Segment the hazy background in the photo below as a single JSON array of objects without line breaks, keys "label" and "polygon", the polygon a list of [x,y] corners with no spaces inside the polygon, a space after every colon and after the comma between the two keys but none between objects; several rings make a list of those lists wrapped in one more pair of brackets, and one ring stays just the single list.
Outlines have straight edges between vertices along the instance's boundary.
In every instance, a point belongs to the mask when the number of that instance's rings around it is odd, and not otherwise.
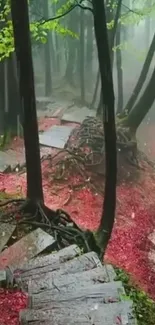
[{"label": "hazy background", "polygon": [[[77,34],[78,38],[67,35],[63,35],[54,31],[50,31],[48,35],[48,40],[46,44],[37,45],[33,46],[33,56],[35,75],[36,96],[50,96],[54,99],[60,99],[66,102],[73,100],[80,100],[81,68],[81,56],[80,51],[84,51],[84,61],[85,99],[87,103],[91,103],[95,87],[98,69],[98,60],[94,33],[92,13],[88,11],[84,11],[83,21],[81,22],[81,9],[77,8],[59,21],[61,25]],[[123,99],[124,107],[127,102],[139,77],[141,70],[155,30],[155,21],[154,17],[147,17],[140,19],[138,15],[134,14],[127,9],[123,9],[126,14],[126,24],[121,26],[121,48],[123,76]],[[148,129],[147,125],[154,124],[155,120],[155,102],[153,106],[138,131],[138,139],[143,149],[147,152],[149,149],[147,144],[153,134]],[[116,107],[117,109],[118,93],[117,88],[118,86],[116,60],[116,51],[114,51],[114,59],[113,74],[115,93]],[[140,97],[152,73],[155,63],[155,57],[154,57],[145,83],[140,95]],[[56,10],[49,1],[48,14],[49,17],[56,15]],[[73,80],[68,81],[66,69],[70,70]],[[52,87],[47,91],[48,79],[51,79]],[[96,109],[99,99],[99,91],[98,97],[94,107]],[[82,38],[84,37],[84,49],[80,50],[83,42]],[[131,0],[130,7],[134,9],[134,5]],[[83,28],[83,35],[81,35],[81,24]],[[90,62],[87,61],[90,54]],[[35,18],[40,17],[37,14]]]}]

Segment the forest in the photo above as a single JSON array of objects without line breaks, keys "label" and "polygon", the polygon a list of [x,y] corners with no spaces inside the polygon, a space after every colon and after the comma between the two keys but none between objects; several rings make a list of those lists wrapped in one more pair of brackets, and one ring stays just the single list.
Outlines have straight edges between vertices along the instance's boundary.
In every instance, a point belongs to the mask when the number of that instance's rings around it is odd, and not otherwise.
[{"label": "forest", "polygon": [[[6,242],[4,248],[0,250],[0,270],[8,266],[1,256],[11,245],[15,245],[23,237],[39,227],[53,237],[56,243],[56,252],[76,243],[83,253],[95,251],[103,263],[114,265],[118,280],[122,281],[128,294],[134,302],[135,314],[139,324],[154,324],[155,298],[155,234],[154,201],[155,179],[154,135],[155,123],[155,1],[111,0],[0,0],[0,188],[0,211],[1,237],[6,236],[6,225],[13,224],[14,230]],[[18,324],[18,311],[25,306],[25,297],[17,291],[12,298],[18,306],[13,312],[15,317],[14,325]],[[10,301],[10,293],[5,289],[0,296],[2,303],[2,313],[7,314],[9,306],[4,300]],[[6,324],[6,315],[1,324]]]}]

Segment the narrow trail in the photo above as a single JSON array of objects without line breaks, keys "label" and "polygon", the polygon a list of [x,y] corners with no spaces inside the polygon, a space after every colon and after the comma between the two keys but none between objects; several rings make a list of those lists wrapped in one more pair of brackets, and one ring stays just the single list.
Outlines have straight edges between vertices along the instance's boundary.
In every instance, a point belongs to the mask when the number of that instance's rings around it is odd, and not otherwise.
[{"label": "narrow trail", "polygon": [[[155,189],[155,175],[152,169],[150,168],[141,175],[138,181],[131,183],[118,185],[117,190],[117,209],[115,225],[109,245],[106,253],[105,260],[112,264],[121,268],[130,273],[134,281],[152,297],[155,299],[155,272],[148,257],[149,251],[153,248],[151,243],[148,238],[155,228],[155,201],[154,197]],[[98,227],[101,213],[103,198],[101,194],[97,193],[91,189],[86,184],[81,189],[80,185],[82,180],[80,175],[70,175],[67,180],[55,181],[52,176],[51,169],[51,163],[48,159],[42,162],[43,181],[45,201],[48,206],[53,209],[62,208],[69,212],[73,220],[83,228],[94,230]],[[26,191],[26,184],[25,173],[21,174],[0,174],[0,191],[4,191],[13,195],[25,195]],[[12,144],[18,151],[21,146],[21,142],[16,140],[16,144]],[[53,121],[48,119],[46,126],[47,128],[52,125]],[[104,188],[104,180],[100,178],[100,186]],[[70,189],[70,184],[75,185],[76,191]],[[49,153],[55,154],[56,150],[51,148]],[[44,121],[40,125],[40,129],[45,128]]]}]

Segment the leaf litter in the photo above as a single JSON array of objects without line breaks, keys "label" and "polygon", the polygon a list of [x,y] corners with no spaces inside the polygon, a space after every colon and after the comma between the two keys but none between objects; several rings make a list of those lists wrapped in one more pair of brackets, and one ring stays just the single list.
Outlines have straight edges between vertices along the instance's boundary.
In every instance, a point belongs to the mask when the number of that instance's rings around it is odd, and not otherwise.
[{"label": "leaf litter", "polygon": [[[116,218],[112,236],[107,249],[105,257],[105,261],[123,269],[128,272],[133,280],[137,285],[148,293],[151,298],[155,299],[155,268],[148,257],[153,247],[148,237],[153,231],[155,227],[155,201],[154,197],[155,189],[155,176],[152,168],[148,167],[141,175],[139,179],[135,183],[130,182],[117,185],[117,203]],[[75,222],[83,228],[93,230],[97,229],[100,220],[103,203],[103,195],[88,186],[86,181],[82,187],[83,177],[78,174],[69,175],[65,180],[54,180],[52,170],[52,161],[46,160],[42,162],[43,182],[45,202],[50,208],[55,209],[61,208],[67,211]],[[19,292],[12,293],[9,291],[0,290],[0,314],[4,314],[3,325],[7,324],[5,317],[8,314],[11,320],[8,324],[17,325],[18,325],[18,311],[26,306],[27,298],[23,293]],[[6,174],[0,173],[0,191],[14,195],[24,196],[26,193],[26,173],[20,174],[21,173]],[[100,177],[97,182],[104,188],[104,179]],[[17,138],[16,145],[18,142],[17,148],[21,149],[21,142]],[[50,154],[55,156],[55,150],[50,147]],[[53,118],[48,124],[53,123]],[[44,128],[43,121],[42,122],[42,128]]]}]

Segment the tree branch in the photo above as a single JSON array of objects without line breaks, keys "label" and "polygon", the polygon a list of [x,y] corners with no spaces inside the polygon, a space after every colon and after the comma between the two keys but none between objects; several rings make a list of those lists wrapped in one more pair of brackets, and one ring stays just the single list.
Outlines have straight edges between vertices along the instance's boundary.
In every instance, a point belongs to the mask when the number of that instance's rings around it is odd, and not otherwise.
[{"label": "tree branch", "polygon": [[[82,5],[83,0],[79,1],[81,2],[76,1],[76,4],[73,5],[65,12],[64,13],[57,16],[52,17],[48,19],[41,18],[38,22],[40,26],[41,25],[42,25],[48,22],[56,20],[61,18],[65,16],[71,12],[77,7],[79,7],[84,10],[88,10],[92,12],[93,14],[93,9],[89,7],[85,6]],[[32,22],[34,23],[37,21]]]}]

